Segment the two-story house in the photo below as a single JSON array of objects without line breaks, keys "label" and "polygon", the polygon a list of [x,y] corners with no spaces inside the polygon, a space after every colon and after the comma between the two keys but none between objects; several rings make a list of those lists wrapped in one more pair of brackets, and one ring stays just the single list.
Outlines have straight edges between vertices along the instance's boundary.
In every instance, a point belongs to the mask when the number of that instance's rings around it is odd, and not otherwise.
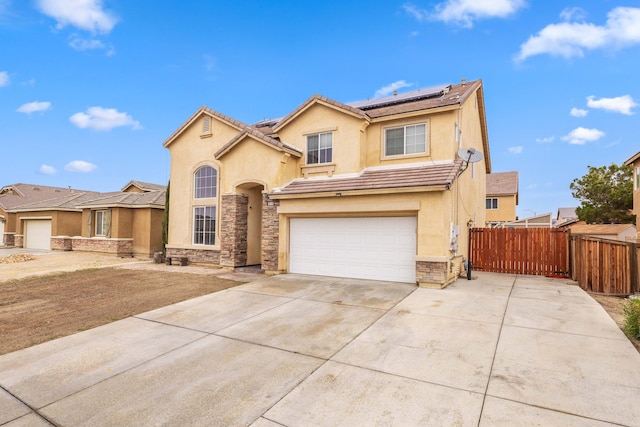
[{"label": "two-story house", "polygon": [[[638,224],[638,218],[640,215],[640,151],[624,162],[624,165],[631,165],[633,169],[633,212],[636,216],[636,224]],[[640,238],[640,235],[637,236]]]},{"label": "two-story house", "polygon": [[517,170],[508,172],[501,172],[488,174],[486,178],[486,222],[488,227],[494,227],[506,222],[511,222],[517,220],[516,211],[519,193],[518,174]]},{"label": "two-story house", "polygon": [[[443,287],[460,274],[468,246],[468,226],[485,223],[485,177],[491,168],[482,84],[480,80],[469,82],[461,82],[372,100],[346,104],[318,95],[312,96],[285,117],[248,125],[206,107],[201,107],[163,143],[171,155],[171,187],[167,256],[187,256],[190,261],[232,267],[259,265],[268,273],[296,273],[417,283],[424,286]],[[473,148],[483,159],[472,164],[459,154]]]}]

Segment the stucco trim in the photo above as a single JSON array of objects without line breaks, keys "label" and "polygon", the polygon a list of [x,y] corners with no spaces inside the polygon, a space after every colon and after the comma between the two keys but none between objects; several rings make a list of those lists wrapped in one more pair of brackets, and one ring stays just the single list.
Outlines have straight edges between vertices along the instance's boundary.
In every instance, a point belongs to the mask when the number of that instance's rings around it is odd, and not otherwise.
[{"label": "stucco trim", "polygon": [[280,152],[284,152],[299,158],[303,156],[301,152],[277,140],[265,136],[259,137],[248,131],[243,131],[235,137],[228,143],[215,153],[214,156],[216,160],[220,160],[224,155],[228,153],[247,138],[249,138],[261,143],[268,147]]},{"label": "stucco trim", "polygon": [[53,219],[53,217],[51,216],[24,216],[26,217],[21,217],[17,219],[24,220],[40,220]]},{"label": "stucco trim", "polygon": [[323,206],[320,213],[317,207],[302,207],[288,206],[285,204],[278,205],[277,213],[282,215],[309,214],[316,216],[323,214],[352,214],[349,216],[369,216],[373,213],[392,213],[396,215],[402,212],[414,214],[420,210],[421,206],[420,201],[414,201],[396,202],[390,207],[381,206],[379,203],[352,203],[346,206],[334,205]]},{"label": "stucco trim", "polygon": [[204,245],[182,244],[167,244],[165,247],[168,249],[186,249],[206,251],[220,251],[220,246],[219,244],[211,246],[212,245]]},{"label": "stucco trim", "polygon": [[416,262],[447,262],[451,259],[450,258],[445,256],[416,256],[415,259]]},{"label": "stucco trim", "polygon": [[432,192],[445,191],[449,189],[449,185],[437,185],[428,187],[422,186],[416,187],[388,188],[368,190],[354,190],[334,191],[324,192],[308,193],[286,194],[270,193],[269,198],[274,200],[283,199],[297,199],[312,198],[335,197],[339,197],[363,195],[394,194],[405,193],[428,192]]}]

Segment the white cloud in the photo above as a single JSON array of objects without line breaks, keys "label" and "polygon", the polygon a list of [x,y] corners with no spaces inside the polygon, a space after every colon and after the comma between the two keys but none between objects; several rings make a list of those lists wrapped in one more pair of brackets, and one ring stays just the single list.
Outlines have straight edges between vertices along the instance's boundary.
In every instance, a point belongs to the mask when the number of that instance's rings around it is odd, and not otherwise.
[{"label": "white cloud", "polygon": [[37,8],[44,14],[51,17],[56,20],[58,29],[64,28],[65,26],[70,25],[77,28],[95,33],[101,33],[105,34],[110,32],[119,20],[111,12],[103,9],[102,0],[37,0]]},{"label": "white cloud", "polygon": [[574,117],[583,117],[587,116],[588,112],[588,110],[576,108],[575,107],[570,110],[570,115]]},{"label": "white cloud", "polygon": [[588,142],[592,142],[597,140],[603,137],[605,133],[595,128],[591,129],[580,127],[578,127],[562,138],[563,140],[567,141],[571,144],[578,145],[582,145]]},{"label": "white cloud", "polygon": [[98,167],[91,163],[81,160],[74,160],[66,164],[64,169],[69,172],[78,172],[87,173],[92,171]]},{"label": "white cloud", "polygon": [[449,23],[453,23],[466,28],[471,28],[476,20],[491,18],[504,18],[515,13],[520,9],[526,6],[526,1],[522,0],[448,0],[435,6],[434,19]]},{"label": "white cloud", "polygon": [[523,151],[523,147],[521,146],[514,146],[508,148],[508,152],[512,154],[521,154]]},{"label": "white cloud", "polygon": [[9,83],[10,79],[9,75],[7,71],[0,71],[0,87],[7,86]]},{"label": "white cloud", "polygon": [[[618,7],[611,10],[608,14],[606,25],[602,26],[584,22],[565,22],[557,24],[551,24],[542,29],[537,35],[531,37],[520,46],[520,51],[515,61],[523,61],[529,57],[542,54],[549,54],[553,56],[561,56],[567,58],[584,56],[584,50],[621,48],[627,46],[640,43],[640,8],[624,7]],[[572,17],[566,14],[562,18]]]},{"label": "white cloud", "polygon": [[47,164],[42,164],[39,169],[40,173],[48,175],[52,175],[56,173],[57,172],[55,168],[53,166],[45,165]]},{"label": "white cloud", "polygon": [[587,103],[588,107],[596,109],[601,109],[626,115],[630,115],[635,114],[630,110],[638,105],[629,94],[622,96],[611,98],[603,98],[597,99],[593,96],[587,97]]},{"label": "white cloud", "polygon": [[549,136],[551,137],[536,138],[536,142],[538,143],[542,143],[544,144],[553,142],[555,140],[555,136]]},{"label": "white cloud", "polygon": [[560,17],[565,21],[570,21],[583,20],[586,18],[587,14],[585,10],[579,7],[569,7],[571,8],[566,8],[560,13]]},{"label": "white cloud", "polygon": [[411,87],[415,84],[409,83],[404,80],[399,80],[377,90],[375,93],[374,97],[381,97],[393,94],[394,91],[402,88]]},{"label": "white cloud", "polygon": [[418,9],[415,5],[408,3],[403,5],[403,9],[410,15],[416,19],[417,21],[422,22],[427,20],[429,15],[427,11],[426,10]]},{"label": "white cloud", "polygon": [[69,44],[72,48],[79,51],[91,50],[100,49],[105,49],[106,47],[102,41],[95,39],[85,39],[74,34],[72,34]]},{"label": "white cloud", "polygon": [[29,114],[40,111],[45,111],[51,108],[51,102],[45,102],[33,101],[35,102],[26,103],[20,106],[16,111],[19,112]]},{"label": "white cloud", "polygon": [[131,116],[126,113],[117,111],[116,109],[106,108],[97,106],[88,108],[86,113],[80,112],[73,114],[69,119],[74,125],[80,128],[88,128],[100,131],[105,131],[124,126],[130,127],[134,130],[138,130],[142,128],[139,122],[134,120]]}]

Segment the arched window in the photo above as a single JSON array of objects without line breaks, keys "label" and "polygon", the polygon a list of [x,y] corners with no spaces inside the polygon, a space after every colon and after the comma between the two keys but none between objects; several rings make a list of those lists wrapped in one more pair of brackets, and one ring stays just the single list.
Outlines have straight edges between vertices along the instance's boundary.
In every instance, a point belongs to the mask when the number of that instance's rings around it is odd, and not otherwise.
[{"label": "arched window", "polygon": [[195,172],[194,177],[195,182],[194,185],[194,196],[196,199],[203,198],[209,198],[216,197],[217,193],[217,170],[209,166],[205,166],[200,168]]}]

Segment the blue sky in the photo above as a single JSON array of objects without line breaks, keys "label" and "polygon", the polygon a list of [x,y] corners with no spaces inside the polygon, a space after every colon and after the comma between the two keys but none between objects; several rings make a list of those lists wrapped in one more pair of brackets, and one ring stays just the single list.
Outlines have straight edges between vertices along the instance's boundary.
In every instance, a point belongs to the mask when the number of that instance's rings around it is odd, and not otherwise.
[{"label": "blue sky", "polygon": [[484,85],[493,172],[517,170],[520,175],[519,216],[524,217],[579,205],[571,196],[569,184],[593,166],[620,164],[640,150],[640,86],[636,75],[640,69],[640,4],[636,1],[592,0],[563,1],[521,0],[355,1],[297,2],[153,0],[0,0],[0,186],[20,182],[105,191],[119,190],[130,179],[165,184],[169,177],[169,154],[161,143],[203,104],[246,123],[286,115],[315,92],[345,103],[387,94],[467,80],[483,79]]}]

